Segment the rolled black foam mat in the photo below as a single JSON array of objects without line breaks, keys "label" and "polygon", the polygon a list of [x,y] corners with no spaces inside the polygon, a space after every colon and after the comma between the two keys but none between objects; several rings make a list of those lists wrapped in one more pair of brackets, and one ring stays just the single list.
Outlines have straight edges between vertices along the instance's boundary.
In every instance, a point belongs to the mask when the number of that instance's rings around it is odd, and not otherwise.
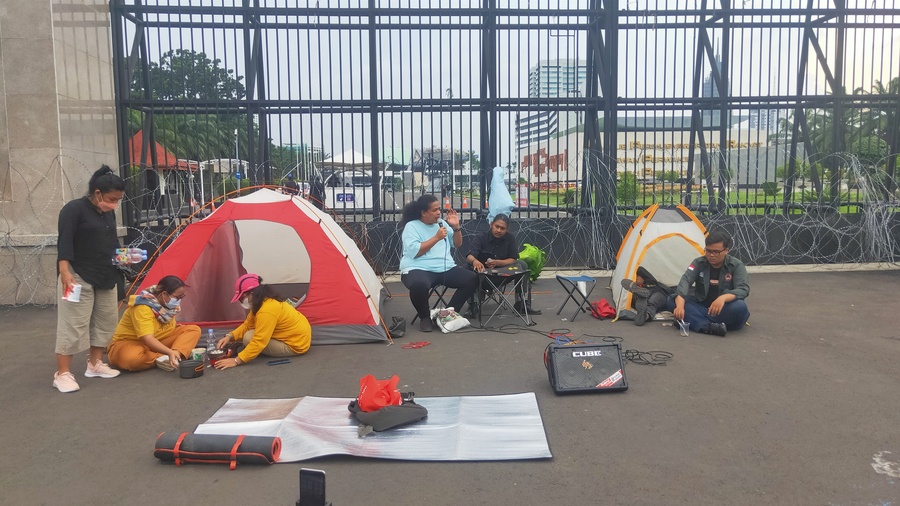
[{"label": "rolled black foam mat", "polygon": [[184,463],[228,463],[233,470],[237,463],[246,464],[272,464],[278,461],[282,445],[280,437],[204,434],[195,434],[183,432],[165,432],[158,435],[154,456],[165,462],[173,462],[177,465]]}]

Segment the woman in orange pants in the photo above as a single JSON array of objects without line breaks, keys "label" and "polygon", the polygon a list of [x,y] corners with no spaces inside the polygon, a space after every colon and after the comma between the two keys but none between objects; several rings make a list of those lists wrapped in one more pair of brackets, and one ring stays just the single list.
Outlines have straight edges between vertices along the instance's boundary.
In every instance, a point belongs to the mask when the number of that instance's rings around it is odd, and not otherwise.
[{"label": "woman in orange pants", "polygon": [[[118,324],[107,350],[109,361],[118,368],[133,371],[145,370],[153,367],[155,362],[161,369],[172,370],[178,366],[179,361],[189,357],[200,337],[201,329],[195,325],[176,325],[176,316],[180,309],[180,301],[184,298],[185,284],[178,276],[165,276],[155,285],[130,298],[128,306]],[[159,357],[168,357],[158,361]]]}]

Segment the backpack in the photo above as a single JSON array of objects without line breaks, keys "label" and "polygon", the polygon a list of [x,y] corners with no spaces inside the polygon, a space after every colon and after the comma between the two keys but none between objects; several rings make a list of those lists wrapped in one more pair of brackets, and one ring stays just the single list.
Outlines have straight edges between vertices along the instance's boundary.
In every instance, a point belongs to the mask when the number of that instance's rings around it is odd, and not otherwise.
[{"label": "backpack", "polygon": [[362,437],[374,431],[378,432],[387,430],[424,419],[427,415],[427,409],[414,402],[414,392],[402,393],[396,388],[400,378],[396,375],[386,380],[379,380],[367,373],[360,381],[360,392],[358,397],[349,403],[348,409],[361,424],[358,428],[358,435]]},{"label": "backpack", "polygon": [[595,318],[600,319],[611,318],[616,316],[616,311],[611,306],[605,298],[601,298],[601,299],[595,302],[591,303],[591,315]]},{"label": "backpack", "polygon": [[519,259],[524,261],[528,265],[530,273],[530,279],[532,282],[536,281],[547,260],[546,255],[542,250],[531,244],[525,243],[522,250],[519,254]]}]

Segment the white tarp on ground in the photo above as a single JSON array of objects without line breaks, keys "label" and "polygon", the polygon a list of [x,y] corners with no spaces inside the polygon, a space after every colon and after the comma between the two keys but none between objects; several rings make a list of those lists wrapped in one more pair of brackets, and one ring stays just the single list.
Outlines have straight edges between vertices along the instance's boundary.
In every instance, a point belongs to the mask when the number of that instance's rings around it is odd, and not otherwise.
[{"label": "white tarp on ground", "polygon": [[197,427],[195,433],[232,435],[277,436],[282,440],[281,462],[295,462],[328,455],[350,455],[362,457],[422,461],[481,461],[552,458],[534,392],[511,395],[417,398],[416,402],[428,409],[427,419],[390,430],[359,437],[357,431],[358,422],[347,409],[350,399],[310,397],[283,399],[230,399],[208,420]]}]

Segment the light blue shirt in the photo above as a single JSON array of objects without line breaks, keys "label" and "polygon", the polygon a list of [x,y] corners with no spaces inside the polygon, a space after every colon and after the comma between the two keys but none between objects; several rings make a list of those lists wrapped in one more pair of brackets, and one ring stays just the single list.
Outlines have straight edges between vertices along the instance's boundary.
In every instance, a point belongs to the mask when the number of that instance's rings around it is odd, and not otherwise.
[{"label": "light blue shirt", "polygon": [[409,222],[405,225],[402,234],[402,255],[400,261],[400,268],[401,274],[405,274],[412,270],[422,270],[432,272],[445,272],[457,265],[452,255],[452,246],[454,234],[453,228],[445,224],[448,234],[446,238],[436,244],[429,250],[420,256],[416,258],[422,243],[434,237],[438,232],[439,224],[428,225],[417,219]]}]

